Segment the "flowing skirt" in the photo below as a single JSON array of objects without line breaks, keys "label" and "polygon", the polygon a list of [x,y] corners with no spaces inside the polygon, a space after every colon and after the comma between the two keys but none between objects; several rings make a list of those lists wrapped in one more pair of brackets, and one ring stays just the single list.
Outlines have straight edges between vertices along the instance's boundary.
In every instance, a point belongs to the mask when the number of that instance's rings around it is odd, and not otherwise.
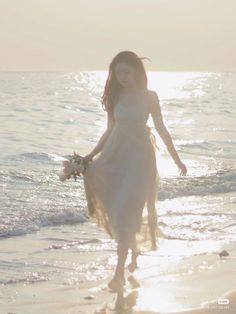
[{"label": "flowing skirt", "polygon": [[148,126],[137,127],[124,124],[119,124],[114,127],[105,144],[102,151],[90,162],[83,176],[88,210],[90,218],[95,220],[99,226],[103,226],[107,233],[118,241],[126,241],[132,249],[134,238],[138,234],[140,239],[147,241],[149,239],[147,229],[143,219],[143,210],[146,206],[148,210],[148,222],[149,228],[155,229],[155,235],[157,232],[157,219],[155,206],[157,199],[159,184],[159,177],[156,165],[156,147],[155,136],[150,131]]}]

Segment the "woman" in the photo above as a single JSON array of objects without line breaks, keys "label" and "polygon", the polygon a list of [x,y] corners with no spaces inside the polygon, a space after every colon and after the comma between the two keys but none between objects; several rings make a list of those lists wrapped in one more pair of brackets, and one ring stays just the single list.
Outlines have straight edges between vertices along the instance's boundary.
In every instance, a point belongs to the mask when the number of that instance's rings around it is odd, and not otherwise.
[{"label": "woman", "polygon": [[[103,225],[108,234],[117,241],[117,250],[118,260],[114,276],[108,285],[113,291],[119,291],[125,283],[124,268],[129,248],[132,250],[132,260],[128,270],[133,271],[137,265],[136,259],[138,255],[136,244],[136,234],[141,232],[142,216],[143,209],[146,205],[149,213],[148,218],[151,231],[153,247],[155,245],[156,213],[155,208],[159,179],[156,163],[155,146],[154,136],[146,124],[149,114],[151,114],[155,127],[165,144],[171,156],[180,170],[181,175],[186,175],[187,171],[186,167],[181,161],[175,149],[170,135],[163,122],[159,101],[156,92],[147,89],[147,78],[142,61],[133,51],[122,51],[115,56],[109,66],[109,72],[102,98],[103,107],[107,114],[107,129],[98,142],[96,146],[85,158],[89,163],[83,177],[89,213],[91,217],[95,217],[99,225]],[[100,154],[93,159],[99,152]]]}]

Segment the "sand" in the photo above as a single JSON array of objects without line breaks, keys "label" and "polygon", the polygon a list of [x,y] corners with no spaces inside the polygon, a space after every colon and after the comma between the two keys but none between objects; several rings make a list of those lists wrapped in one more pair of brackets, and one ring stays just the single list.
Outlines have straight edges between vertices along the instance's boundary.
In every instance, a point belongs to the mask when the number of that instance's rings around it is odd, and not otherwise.
[{"label": "sand", "polygon": [[[103,278],[92,280],[66,285],[59,280],[60,276],[64,276],[63,270],[59,271],[58,277],[53,277],[49,280],[30,283],[14,283],[0,286],[0,313],[29,314],[56,313],[60,314],[99,313],[115,313],[111,311],[116,306],[124,308],[119,313],[145,314],[150,313],[206,313],[219,313],[236,314],[236,250],[231,246],[228,257],[221,259],[217,253],[204,254],[176,259],[165,257],[165,263],[157,256],[158,252],[148,252],[139,257],[139,268],[134,275],[140,284],[140,288],[133,289],[129,284],[123,295],[117,295],[109,291],[106,284],[111,277],[114,269],[114,265]],[[70,250],[64,250],[63,259],[68,261],[75,258]],[[25,244],[29,255],[29,238]],[[90,257],[94,258],[92,251]],[[9,241],[9,246],[14,239]],[[115,257],[114,251],[111,255]],[[224,302],[229,304],[218,304]]]}]

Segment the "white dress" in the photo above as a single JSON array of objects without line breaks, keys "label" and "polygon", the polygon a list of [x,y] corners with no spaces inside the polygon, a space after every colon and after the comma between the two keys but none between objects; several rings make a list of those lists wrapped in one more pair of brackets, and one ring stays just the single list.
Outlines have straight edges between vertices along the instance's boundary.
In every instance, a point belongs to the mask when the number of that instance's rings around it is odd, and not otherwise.
[{"label": "white dress", "polygon": [[[114,110],[114,115],[115,123],[111,132],[102,150],[89,164],[83,176],[89,216],[94,218],[98,225],[102,225],[111,237],[116,239],[117,241],[121,238],[132,246],[133,237],[137,234],[141,235],[144,229],[141,228],[143,219],[142,216],[145,206],[153,211],[153,219],[155,220],[155,203],[157,199],[159,180],[156,162],[156,157],[155,136],[150,132],[150,128],[146,125],[149,115],[149,109],[147,97],[147,93],[143,93],[132,102],[123,100],[116,103]],[[156,221],[153,221],[155,228],[157,228]]]}]

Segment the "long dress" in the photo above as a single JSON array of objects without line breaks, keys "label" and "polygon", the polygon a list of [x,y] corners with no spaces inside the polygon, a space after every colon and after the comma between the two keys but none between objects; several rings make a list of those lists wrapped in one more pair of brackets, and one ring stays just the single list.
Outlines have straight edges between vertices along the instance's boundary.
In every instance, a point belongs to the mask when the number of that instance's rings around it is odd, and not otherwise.
[{"label": "long dress", "polygon": [[122,239],[132,248],[133,241],[137,234],[141,236],[140,239],[147,238],[147,228],[142,228],[143,217],[143,208],[147,207],[149,214],[149,219],[156,230],[157,228],[155,204],[157,200],[157,196],[159,183],[159,176],[156,163],[156,144],[154,134],[150,131],[150,127],[146,125],[149,115],[149,108],[146,95],[145,93],[143,97],[139,97],[134,103],[125,101],[118,101],[114,108],[114,118],[115,122],[113,128],[100,153],[90,162],[83,176],[89,216],[95,218],[95,222],[100,226],[102,225],[110,236],[118,241]]}]

